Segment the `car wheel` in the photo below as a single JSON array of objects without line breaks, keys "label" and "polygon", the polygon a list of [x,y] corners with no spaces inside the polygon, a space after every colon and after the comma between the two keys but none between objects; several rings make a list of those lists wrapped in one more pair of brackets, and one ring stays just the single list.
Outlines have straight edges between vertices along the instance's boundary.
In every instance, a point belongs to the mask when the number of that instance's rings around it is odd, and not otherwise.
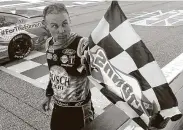
[{"label": "car wheel", "polygon": [[9,57],[11,59],[21,59],[25,57],[30,53],[32,46],[32,42],[31,37],[25,34],[19,34],[17,35],[11,39],[8,49]]}]

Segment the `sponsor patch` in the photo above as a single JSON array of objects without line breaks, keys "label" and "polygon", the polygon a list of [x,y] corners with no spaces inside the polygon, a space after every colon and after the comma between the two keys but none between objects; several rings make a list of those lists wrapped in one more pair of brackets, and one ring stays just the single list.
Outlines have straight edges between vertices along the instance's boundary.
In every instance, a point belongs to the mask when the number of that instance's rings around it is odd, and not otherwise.
[{"label": "sponsor patch", "polygon": [[53,54],[53,61],[57,61],[58,60],[58,56],[55,54]]},{"label": "sponsor patch", "polygon": [[75,50],[71,49],[64,49],[62,52],[63,54],[68,55],[73,55],[77,52]]},{"label": "sponsor patch", "polygon": [[49,46],[48,51],[52,53],[54,53],[54,49],[53,46]]},{"label": "sponsor patch", "polygon": [[51,53],[47,53],[47,59],[51,60],[53,57]]},{"label": "sponsor patch", "polygon": [[75,55],[71,55],[73,56],[69,56],[69,64],[74,64],[75,62]]},{"label": "sponsor patch", "polygon": [[61,62],[63,63],[67,63],[68,61],[68,56],[66,55],[62,55],[64,56],[60,57]]}]

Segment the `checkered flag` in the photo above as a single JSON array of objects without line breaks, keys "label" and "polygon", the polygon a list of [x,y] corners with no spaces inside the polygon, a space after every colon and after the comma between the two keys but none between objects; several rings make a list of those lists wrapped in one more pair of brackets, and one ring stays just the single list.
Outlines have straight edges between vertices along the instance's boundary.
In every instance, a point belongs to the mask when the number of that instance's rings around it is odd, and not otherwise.
[{"label": "checkered flag", "polygon": [[[145,45],[139,36],[135,31],[127,19],[125,15],[121,9],[117,1],[112,1],[111,5],[95,29],[94,29],[89,37],[89,48],[91,73],[93,79],[102,85],[100,91],[113,103],[127,114],[131,118],[143,128],[146,129],[152,124],[158,128],[162,128],[156,125],[160,122],[169,119],[174,121],[180,119],[181,114],[178,108],[178,103],[161,70],[151,53]],[[154,119],[160,121],[153,124]],[[154,117],[162,117],[157,119]]]}]

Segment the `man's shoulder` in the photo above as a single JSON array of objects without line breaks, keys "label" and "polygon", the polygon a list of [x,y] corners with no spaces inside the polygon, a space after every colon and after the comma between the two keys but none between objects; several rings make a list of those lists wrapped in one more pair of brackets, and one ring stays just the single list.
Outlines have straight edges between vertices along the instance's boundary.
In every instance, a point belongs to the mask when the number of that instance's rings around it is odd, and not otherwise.
[{"label": "man's shoulder", "polygon": [[49,44],[52,39],[52,37],[50,37],[46,40],[45,45],[45,50],[47,51]]},{"label": "man's shoulder", "polygon": [[88,45],[89,43],[88,42],[88,38],[86,37],[82,37],[79,42],[77,49],[77,54],[78,56],[82,56],[85,50],[87,50]]}]

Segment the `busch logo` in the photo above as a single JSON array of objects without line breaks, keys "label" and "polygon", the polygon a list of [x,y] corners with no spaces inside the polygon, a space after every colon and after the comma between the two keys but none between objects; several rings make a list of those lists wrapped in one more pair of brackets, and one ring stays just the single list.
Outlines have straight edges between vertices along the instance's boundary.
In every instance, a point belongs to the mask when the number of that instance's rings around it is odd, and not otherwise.
[{"label": "busch logo", "polygon": [[[109,90],[110,90],[123,99],[129,104],[135,108],[141,111],[146,113],[146,110],[143,108],[145,108],[141,101],[142,99],[142,95],[141,91],[140,86],[136,86],[134,87],[139,87],[138,90],[139,93],[138,94],[134,92],[134,88],[124,81],[122,77],[116,72],[108,60],[105,53],[103,49],[98,49],[95,54],[91,52],[90,57],[91,55],[91,63],[94,68],[96,67],[98,71],[102,74],[104,81],[105,84],[110,84],[107,86]],[[130,78],[133,78],[129,76],[127,76]],[[118,87],[115,87],[116,86]]]}]

